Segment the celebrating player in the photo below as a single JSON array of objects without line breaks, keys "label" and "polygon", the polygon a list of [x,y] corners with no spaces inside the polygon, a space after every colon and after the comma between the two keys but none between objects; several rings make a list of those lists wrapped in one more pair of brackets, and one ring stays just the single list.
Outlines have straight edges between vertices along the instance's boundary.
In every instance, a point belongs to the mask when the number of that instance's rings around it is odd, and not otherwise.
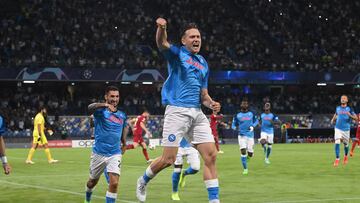
[{"label": "celebrating player", "polygon": [[[95,142],[91,156],[90,167],[90,176],[86,186],[86,190],[85,203],[90,202],[93,190],[106,167],[109,179],[108,191],[106,193],[106,203],[115,203],[117,196],[117,190],[120,173],[122,156],[126,149],[126,136],[128,129],[126,126],[126,121],[127,117],[125,113],[117,109],[119,101],[119,91],[117,87],[113,86],[106,87],[105,96],[105,103],[93,103],[88,106],[89,111],[94,117],[95,130],[94,134],[95,138]],[[122,144],[120,149],[120,139]]]},{"label": "celebrating player", "polygon": [[[195,174],[199,171],[200,167],[200,162],[199,155],[198,151],[194,148],[187,142],[185,138],[182,138],[178,151],[174,165],[174,171],[172,177],[172,200],[178,201],[180,199],[178,191],[178,186],[183,187],[185,186],[185,178],[187,175],[191,175]],[[183,164],[183,157],[186,157],[187,159],[188,164],[190,165],[186,170],[182,170]]]},{"label": "celebrating player", "polygon": [[272,113],[270,111],[271,107],[271,103],[265,103],[264,108],[264,113],[262,113],[260,117],[261,131],[261,135],[260,142],[264,150],[265,158],[265,162],[266,164],[270,164],[269,157],[271,153],[272,149],[272,144],[274,143],[273,138],[274,140],[274,124],[275,122],[280,123],[280,121],[278,117]]},{"label": "celebrating player", "polygon": [[10,174],[11,170],[11,167],[7,160],[6,154],[5,143],[2,136],[5,131],[6,131],[5,122],[2,116],[0,114],[0,159],[1,159],[4,171],[4,172],[6,175]]},{"label": "celebrating player", "polygon": [[143,138],[143,130],[151,139],[152,135],[151,133],[146,127],[146,121],[148,121],[150,116],[149,112],[145,110],[140,116],[138,116],[134,127],[133,134],[133,144],[130,144],[126,146],[126,150],[138,148],[137,147],[140,145],[142,147],[142,151],[145,158],[148,163],[149,163],[153,160],[151,158],[150,160],[147,150],[147,146]]},{"label": "celebrating player", "polygon": [[213,112],[210,117],[210,125],[212,132],[213,137],[214,135],[215,145],[218,153],[224,153],[224,152],[220,150],[219,143],[219,136],[217,128],[219,124],[225,124],[221,122],[220,122],[223,117],[223,115],[218,115],[218,112],[214,111]]},{"label": "celebrating player", "polygon": [[47,111],[46,107],[42,106],[37,114],[34,119],[34,120],[33,141],[32,146],[28,154],[28,156],[25,162],[25,163],[29,164],[33,164],[35,163],[31,160],[38,146],[41,145],[46,149],[44,150],[48,160],[48,163],[55,163],[59,161],[54,159],[53,159],[51,155],[50,150],[48,147],[48,143],[47,139],[45,135],[45,120],[47,112]]},{"label": "celebrating player", "polygon": [[254,144],[254,129],[258,124],[258,120],[254,114],[248,110],[248,101],[244,99],[241,103],[241,112],[240,112],[233,118],[232,127],[233,130],[238,130],[239,134],[238,135],[238,141],[240,146],[241,156],[241,161],[244,169],[243,174],[243,175],[247,175],[248,173],[247,160],[251,158],[253,156],[254,150],[253,148]]},{"label": "celebrating player", "polygon": [[208,108],[216,111],[220,111],[220,103],[213,101],[207,91],[209,70],[206,60],[198,53],[201,47],[201,37],[200,32],[196,24],[192,23],[186,25],[181,35],[181,41],[184,46],[178,47],[167,42],[167,35],[166,28],[167,24],[166,20],[159,17],[156,21],[157,25],[156,42],[158,47],[163,53],[168,62],[168,69],[169,75],[162,88],[162,104],[166,106],[163,131],[163,138],[162,142],[164,147],[162,156],[156,159],[146,170],[143,176],[138,177],[136,193],[139,201],[144,203],[146,199],[146,187],[150,180],[163,169],[171,165],[175,162],[179,144],[182,138],[186,137],[200,153],[204,161],[204,169],[203,178],[208,191],[208,198],[210,203],[219,203],[219,185],[217,177],[216,162],[216,157],[217,153],[214,143],[214,139],[211,133],[210,125],[208,120],[201,109],[201,103]]},{"label": "celebrating player", "polygon": [[358,119],[357,123],[358,122],[357,126],[356,137],[353,142],[352,147],[350,152],[350,156],[352,157],[354,153],[354,148],[355,150],[356,145],[360,145],[360,112],[358,115]]},{"label": "celebrating player", "polygon": [[347,105],[348,101],[348,97],[346,95],[342,95],[341,98],[341,105],[336,108],[336,112],[331,120],[331,124],[332,124],[336,121],[334,132],[335,131],[334,141],[335,139],[335,151],[336,159],[334,162],[334,167],[337,167],[339,165],[340,157],[340,146],[341,140],[344,144],[344,153],[345,151],[344,157],[343,164],[347,164],[348,160],[349,143],[350,135],[350,128],[352,120],[356,120],[358,119],[352,108]]}]

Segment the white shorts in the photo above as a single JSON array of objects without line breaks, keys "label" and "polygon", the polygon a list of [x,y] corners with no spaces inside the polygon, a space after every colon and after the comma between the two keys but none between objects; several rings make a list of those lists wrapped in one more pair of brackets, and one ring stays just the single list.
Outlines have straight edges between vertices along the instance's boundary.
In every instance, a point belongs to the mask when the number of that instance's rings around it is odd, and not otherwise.
[{"label": "white shorts", "polygon": [[268,143],[273,144],[274,143],[273,140],[274,136],[273,132],[272,134],[264,132],[261,132],[261,138],[259,139],[265,139]]},{"label": "white shorts", "polygon": [[245,136],[238,136],[238,140],[240,148],[241,149],[245,149],[249,152],[253,153],[254,151],[253,146],[254,148],[254,138],[252,138]]},{"label": "white shorts", "polygon": [[200,168],[200,159],[198,151],[194,148],[192,147],[188,147],[184,148],[180,147],[179,146],[178,151],[176,158],[175,165],[183,165],[183,158],[185,157],[187,158],[187,162],[191,167],[191,168],[199,170]]},{"label": "white shorts", "polygon": [[214,138],[211,132],[209,121],[200,108],[189,108],[173,106],[168,105],[166,108],[165,113],[163,131],[162,145],[168,147],[178,147],[181,140],[184,136],[189,143],[194,144],[206,143],[210,142],[214,143]]},{"label": "white shorts", "polygon": [[94,153],[93,152],[91,156],[90,167],[90,178],[93,179],[99,179],[105,168],[106,167],[108,173],[114,173],[120,175],[122,155],[121,154],[117,154],[109,157],[104,156]]},{"label": "white shorts", "polygon": [[350,131],[343,131],[339,129],[335,128],[335,134],[334,138],[335,140],[342,139],[348,142],[349,142],[350,136]]}]

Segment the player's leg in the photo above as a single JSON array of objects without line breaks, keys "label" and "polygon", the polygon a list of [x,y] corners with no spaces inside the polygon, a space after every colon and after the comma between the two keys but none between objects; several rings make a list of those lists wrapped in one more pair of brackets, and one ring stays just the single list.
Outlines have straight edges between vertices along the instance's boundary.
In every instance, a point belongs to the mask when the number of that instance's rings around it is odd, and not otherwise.
[{"label": "player's leg", "polygon": [[185,152],[189,166],[185,171],[182,171],[180,178],[180,187],[184,187],[185,185],[185,176],[190,175],[196,174],[200,169],[200,160],[198,151],[195,148],[192,147],[184,149],[186,152]]},{"label": "player's leg", "polygon": [[274,142],[273,143],[274,134],[269,134],[267,138],[267,144],[268,142],[267,146],[266,155],[265,162],[268,164],[270,164],[269,158],[272,151],[272,146]]},{"label": "player's leg", "polygon": [[246,140],[246,136],[238,136],[238,141],[240,149],[241,157],[240,161],[241,161],[243,168],[244,169],[243,174],[246,175],[248,171],[247,164],[247,150],[246,152],[247,145]]},{"label": "player's leg", "polygon": [[354,153],[355,148],[358,143],[358,139],[356,137],[353,141],[352,146],[350,152],[350,156],[352,157]]},{"label": "player's leg", "polygon": [[145,142],[144,141],[143,139],[142,142],[139,144],[141,145],[143,154],[147,162],[149,163],[152,161],[154,160],[149,161],[151,160],[150,159],[147,151],[147,146]]},{"label": "player's leg", "polygon": [[33,164],[36,163],[32,161],[32,159],[38,145],[38,141],[37,141],[38,139],[35,135],[33,138],[33,141],[31,149],[29,150],[27,158],[25,162],[27,164]]},{"label": "player's leg", "polygon": [[334,137],[335,143],[335,154],[336,158],[333,165],[336,167],[337,166],[338,166],[340,159],[340,148],[341,138],[342,136],[340,130],[339,130],[335,128],[335,133]]},{"label": "player's leg", "polygon": [[176,201],[180,200],[178,190],[179,183],[182,170],[183,162],[183,148],[179,148],[176,158],[176,160],[174,164],[174,170],[172,176],[172,194],[171,198]]},{"label": "player's leg", "polygon": [[217,175],[216,163],[217,151],[214,142],[214,138],[211,133],[210,125],[208,120],[201,110],[199,110],[193,114],[195,119],[193,123],[192,129],[188,135],[193,137],[193,144],[194,144],[204,160],[203,179],[208,192],[208,198],[210,203],[220,203],[219,196],[219,183]]},{"label": "player's leg", "polygon": [[348,162],[349,145],[350,135],[350,131],[344,131],[342,132],[343,134],[342,139],[344,146],[344,157],[343,164],[347,164]]},{"label": "player's leg", "polygon": [[85,191],[85,201],[86,203],[91,201],[91,197],[96,185],[97,184],[100,177],[106,166],[106,159],[108,158],[94,153],[92,153],[90,163],[90,173],[89,178],[86,184]]},{"label": "player's leg", "polygon": [[134,134],[133,143],[134,144],[130,144],[126,145],[126,149],[128,150],[137,148],[139,145],[137,136],[136,138]]},{"label": "player's leg", "polygon": [[214,140],[215,142],[215,146],[218,153],[220,151],[219,144],[219,140],[218,135],[214,134],[213,133]]},{"label": "player's leg", "polygon": [[121,168],[121,155],[119,154],[120,155],[115,155],[109,158],[108,163],[106,167],[107,173],[108,173],[109,181],[108,191],[106,193],[106,203],[115,203],[117,198],[117,193],[119,180]]},{"label": "player's leg", "polygon": [[52,158],[50,150],[48,146],[48,142],[46,137],[45,135],[41,135],[40,139],[40,143],[43,145],[45,150],[44,151],[47,157],[48,160],[48,164],[49,162],[50,164],[58,162],[59,161]]},{"label": "player's leg", "polygon": [[260,143],[262,146],[264,153],[265,157],[266,156],[267,148],[266,149],[267,140],[267,136],[265,132],[261,132]]}]

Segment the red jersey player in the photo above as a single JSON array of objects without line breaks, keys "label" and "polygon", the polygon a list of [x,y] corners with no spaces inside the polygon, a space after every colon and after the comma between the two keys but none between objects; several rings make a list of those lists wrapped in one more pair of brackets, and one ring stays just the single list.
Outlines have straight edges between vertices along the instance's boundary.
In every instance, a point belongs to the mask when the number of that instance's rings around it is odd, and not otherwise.
[{"label": "red jersey player", "polygon": [[356,145],[360,145],[360,112],[358,115],[358,119],[357,123],[358,122],[356,134],[356,138],[354,139],[350,153],[351,158],[352,157],[354,153],[354,148],[355,150]]},{"label": "red jersey player", "polygon": [[222,124],[224,123],[220,122],[223,117],[222,114],[218,115],[216,114],[219,112],[213,111],[213,113],[210,117],[210,127],[212,131],[212,133],[214,137],[216,148],[219,154],[220,153],[224,153],[224,152],[220,150],[219,145],[219,137],[217,129],[218,124]]},{"label": "red jersey player", "polygon": [[143,138],[143,130],[151,139],[152,135],[151,132],[147,129],[145,124],[147,120],[148,120],[150,115],[148,111],[144,111],[140,116],[138,116],[133,129],[133,144],[130,144],[126,146],[126,150],[138,148],[139,144],[142,148],[143,154],[147,162],[150,163],[152,160],[149,158],[147,150],[147,146]]}]

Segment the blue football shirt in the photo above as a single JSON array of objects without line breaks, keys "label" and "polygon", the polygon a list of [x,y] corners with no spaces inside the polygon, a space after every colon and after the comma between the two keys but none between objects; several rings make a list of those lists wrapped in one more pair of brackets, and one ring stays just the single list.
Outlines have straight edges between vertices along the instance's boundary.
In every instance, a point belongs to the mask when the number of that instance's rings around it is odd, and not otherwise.
[{"label": "blue football shirt", "polygon": [[272,113],[262,113],[261,116],[261,132],[264,132],[269,134],[273,134],[274,132],[274,126],[272,122],[277,121],[279,120],[277,116]]},{"label": "blue football shirt", "polygon": [[236,115],[233,119],[232,125],[232,129],[237,130],[237,128],[238,126],[239,136],[246,136],[252,138],[254,137],[254,131],[250,131],[250,126],[254,127],[258,124],[258,120],[254,114],[252,112],[248,111],[249,112],[241,112]]},{"label": "blue football shirt", "polygon": [[336,112],[335,112],[337,116],[335,127],[336,128],[343,131],[349,131],[350,129],[352,120],[348,114],[349,113],[353,115],[356,115],[352,108],[348,106],[345,107],[339,106],[336,108]]}]

